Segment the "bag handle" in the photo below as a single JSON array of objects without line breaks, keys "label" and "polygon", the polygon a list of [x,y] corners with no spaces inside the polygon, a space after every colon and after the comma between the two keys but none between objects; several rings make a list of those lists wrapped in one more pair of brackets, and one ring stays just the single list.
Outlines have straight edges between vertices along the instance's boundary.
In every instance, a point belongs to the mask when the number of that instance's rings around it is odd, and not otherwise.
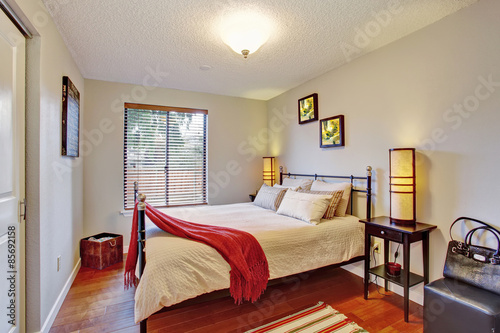
[{"label": "bag handle", "polygon": [[[492,226],[487,223],[484,222],[473,218],[467,217],[459,217],[452,223],[449,229],[449,233],[451,240],[454,240],[452,234],[452,228],[458,221],[465,220],[469,220],[480,224],[486,227],[490,228],[493,233],[496,233],[496,235],[500,235],[500,231],[499,231]],[[467,234],[466,237],[465,241],[467,241]],[[474,230],[473,228],[471,231]]]},{"label": "bag handle", "polygon": [[488,226],[480,226],[469,231],[466,236],[465,239],[465,244],[468,246],[472,245],[471,243],[473,234],[478,230],[486,230],[491,232],[495,237],[497,241],[498,247],[497,245],[497,250],[494,254],[494,256],[500,256],[500,239],[498,235],[497,236],[498,231]]}]

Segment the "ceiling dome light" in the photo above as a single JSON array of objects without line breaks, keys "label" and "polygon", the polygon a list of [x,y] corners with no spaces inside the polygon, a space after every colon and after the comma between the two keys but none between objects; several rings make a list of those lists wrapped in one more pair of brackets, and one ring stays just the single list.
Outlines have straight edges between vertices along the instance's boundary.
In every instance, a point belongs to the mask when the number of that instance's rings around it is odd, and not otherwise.
[{"label": "ceiling dome light", "polygon": [[231,47],[236,53],[242,53],[245,59],[250,54],[258,50],[269,38],[271,29],[271,25],[268,19],[262,15],[254,12],[240,12],[223,18],[221,26],[221,36],[224,43]]}]

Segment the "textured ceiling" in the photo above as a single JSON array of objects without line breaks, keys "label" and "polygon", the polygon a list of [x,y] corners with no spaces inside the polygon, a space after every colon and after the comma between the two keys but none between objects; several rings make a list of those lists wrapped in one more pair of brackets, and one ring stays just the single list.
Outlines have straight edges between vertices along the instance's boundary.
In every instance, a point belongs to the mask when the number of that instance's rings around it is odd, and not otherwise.
[{"label": "textured ceiling", "polygon": [[[136,84],[157,85],[169,88],[267,100],[343,64],[405,36],[463,8],[478,0],[263,0],[77,0],[65,1],[43,0],[70,50],[84,78]],[[222,18],[241,10],[253,10],[267,16],[274,22],[274,30],[266,44],[246,59],[234,52],[222,42],[218,29]]]}]

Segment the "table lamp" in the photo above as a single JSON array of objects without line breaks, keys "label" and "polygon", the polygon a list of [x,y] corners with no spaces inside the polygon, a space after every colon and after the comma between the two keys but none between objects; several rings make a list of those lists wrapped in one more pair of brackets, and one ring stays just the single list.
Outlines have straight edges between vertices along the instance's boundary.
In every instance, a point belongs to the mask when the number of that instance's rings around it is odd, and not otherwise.
[{"label": "table lamp", "polygon": [[263,177],[264,183],[270,186],[273,186],[275,182],[275,157],[263,157]]},{"label": "table lamp", "polygon": [[403,225],[414,225],[416,220],[416,185],[415,162],[415,148],[395,148],[389,150],[390,178],[390,217],[392,223]]}]

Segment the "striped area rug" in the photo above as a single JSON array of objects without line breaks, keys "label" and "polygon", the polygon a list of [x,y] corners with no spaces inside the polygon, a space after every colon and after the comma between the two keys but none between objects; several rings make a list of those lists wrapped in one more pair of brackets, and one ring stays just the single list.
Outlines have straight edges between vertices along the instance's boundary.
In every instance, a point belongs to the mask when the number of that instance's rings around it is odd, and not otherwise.
[{"label": "striped area rug", "polygon": [[245,333],[262,333],[266,332],[281,333],[325,333],[329,332],[342,333],[355,333],[368,332],[355,323],[349,320],[346,316],[335,310],[323,302],[319,302],[317,305],[270,323],[248,331]]}]

